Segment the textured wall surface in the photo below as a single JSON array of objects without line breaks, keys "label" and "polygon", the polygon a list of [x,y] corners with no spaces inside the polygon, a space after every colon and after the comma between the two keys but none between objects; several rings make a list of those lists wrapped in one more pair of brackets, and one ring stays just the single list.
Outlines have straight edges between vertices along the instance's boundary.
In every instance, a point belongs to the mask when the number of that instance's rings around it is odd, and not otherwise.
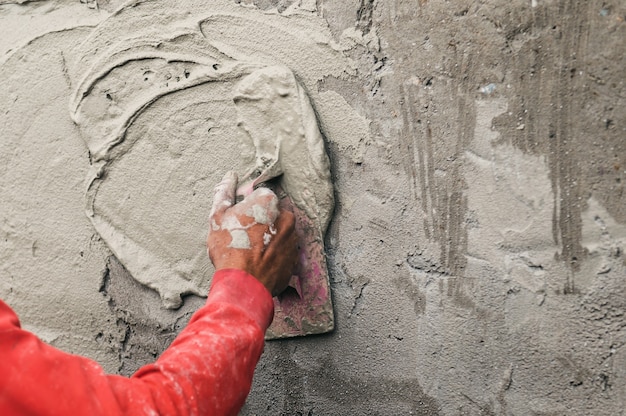
[{"label": "textured wall surface", "polygon": [[[326,240],[337,325],[330,335],[267,343],[243,415],[625,415],[626,401],[626,194],[626,3],[621,0],[479,0],[475,1],[411,0],[232,0],[237,7],[289,23],[298,18],[324,26],[319,38],[349,62],[352,70],[328,75],[307,86],[327,141],[337,205]],[[169,343],[204,299],[188,295],[181,309],[165,310],[158,294],[135,281],[108,249],[85,215],[85,182],[92,160],[68,109],[72,86],[73,46],[85,41],[123,2],[70,0],[24,1],[0,0],[0,222],[0,296],[18,311],[24,326],[54,346],[98,360],[109,371],[127,375],[156,357]],[[329,135],[340,122],[323,109],[327,97],[340,98],[369,125],[369,135],[357,130],[352,141]],[[138,164],[157,176],[152,159]]]}]

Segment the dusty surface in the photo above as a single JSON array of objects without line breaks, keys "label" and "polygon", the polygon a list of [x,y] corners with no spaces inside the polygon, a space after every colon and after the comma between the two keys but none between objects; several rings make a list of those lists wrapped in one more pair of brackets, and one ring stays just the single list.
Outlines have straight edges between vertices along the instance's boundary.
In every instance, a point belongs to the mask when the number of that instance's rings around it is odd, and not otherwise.
[{"label": "dusty surface", "polygon": [[[621,415],[626,405],[626,264],[623,256],[626,239],[626,88],[626,5],[621,1],[492,0],[455,2],[382,0],[340,1],[241,0],[228,3],[258,17],[259,26],[283,21],[286,29],[312,24],[319,33],[314,53],[276,53],[271,63],[286,65],[303,78],[327,142],[337,203],[326,241],[338,329],[326,336],[268,343],[243,414],[586,415]],[[18,311],[25,326],[53,345],[97,359],[110,371],[129,374],[164,349],[203,299],[186,295],[181,310],[165,310],[158,293],[136,282],[113,256],[84,213],[85,181],[92,167],[84,135],[71,120],[69,105],[75,87],[76,46],[95,35],[121,2],[34,1],[0,1],[0,119],[2,124],[0,187],[0,296]],[[165,154],[155,149],[149,158],[138,156],[126,165],[145,175],[131,178],[158,177],[154,157]],[[207,183],[186,206],[200,224],[210,201],[202,198],[213,184]],[[107,199],[120,207],[127,196],[141,201],[142,193],[131,187],[122,195],[123,180]],[[249,46],[245,31],[229,32],[229,22],[221,22],[219,34]],[[172,191],[191,188],[174,174],[169,181]],[[294,42],[287,35],[263,39],[262,45]],[[170,114],[185,122],[184,98]],[[171,213],[158,214],[146,224],[172,221]],[[183,132],[173,130],[162,134],[176,144]],[[310,76],[308,58],[321,70]],[[160,120],[158,107],[146,119]],[[194,151],[184,144],[174,151]]]}]

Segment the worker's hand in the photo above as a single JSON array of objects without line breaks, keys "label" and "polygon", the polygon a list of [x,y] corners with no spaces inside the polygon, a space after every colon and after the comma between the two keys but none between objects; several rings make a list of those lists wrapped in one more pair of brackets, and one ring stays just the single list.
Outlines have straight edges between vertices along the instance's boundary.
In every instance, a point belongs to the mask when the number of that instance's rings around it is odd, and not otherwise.
[{"label": "worker's hand", "polygon": [[268,188],[258,188],[239,203],[235,204],[238,177],[234,172],[228,172],[216,187],[211,213],[207,244],[209,256],[216,270],[231,268],[244,270],[256,278],[275,296],[282,292],[287,286],[297,262],[297,239],[295,231],[295,221],[293,213],[279,209],[278,197]]}]

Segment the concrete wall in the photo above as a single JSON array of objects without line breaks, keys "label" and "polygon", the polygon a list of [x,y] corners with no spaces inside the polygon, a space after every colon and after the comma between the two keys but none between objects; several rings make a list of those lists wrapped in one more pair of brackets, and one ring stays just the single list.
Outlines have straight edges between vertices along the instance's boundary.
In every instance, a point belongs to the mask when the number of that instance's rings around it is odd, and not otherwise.
[{"label": "concrete wall", "polygon": [[[626,178],[626,4],[621,0],[345,1],[240,0],[236,3],[275,14],[299,8],[323,23],[355,70],[350,76],[327,76],[315,82],[316,94],[332,91],[369,123],[369,136],[347,145],[326,137],[338,205],[326,239],[337,326],[329,335],[268,343],[257,370],[253,389],[242,414],[329,415],[623,415],[626,404],[626,196],[623,189]],[[84,183],[91,161],[77,126],[70,120],[67,105],[73,86],[66,65],[72,46],[81,42],[120,5],[115,1],[0,1],[0,123],[2,127],[0,181],[0,296],[19,312],[24,326],[55,346],[99,360],[108,371],[129,374],[161,353],[203,300],[189,295],[180,310],[165,310],[157,293],[136,282],[107,248],[84,214]],[[312,99],[319,114],[321,103]]]}]

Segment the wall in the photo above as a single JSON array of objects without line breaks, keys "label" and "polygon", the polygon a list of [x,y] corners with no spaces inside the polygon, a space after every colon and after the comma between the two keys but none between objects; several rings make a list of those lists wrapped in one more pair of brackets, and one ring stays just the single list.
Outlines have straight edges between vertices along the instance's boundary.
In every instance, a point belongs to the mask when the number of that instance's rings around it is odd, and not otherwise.
[{"label": "wall", "polygon": [[[626,5],[618,0],[600,1],[548,0],[420,1],[382,0],[343,1],[239,0],[231,6],[257,14],[260,23],[276,18],[290,28],[297,23],[319,31],[318,46],[326,48],[318,72],[294,69],[299,57],[283,57],[306,85],[326,137],[336,195],[335,215],[326,237],[337,327],[330,335],[267,343],[244,414],[618,415],[626,409],[626,263],[623,256],[626,239],[626,86]],[[77,82],[76,49],[109,21],[120,1],[0,1],[0,113],[2,129],[0,176],[0,297],[17,310],[25,327],[55,346],[99,360],[108,371],[128,374],[163,351],[203,299],[189,294],[180,310],[166,310],[158,293],[137,282],[110,251],[85,214],[85,180],[94,161],[85,144],[85,131],[71,120],[68,104]],[[207,180],[198,187],[197,215],[203,215],[210,202],[199,198],[214,185]],[[150,178],[160,174],[154,159],[139,160],[136,166]],[[328,102],[342,102],[345,119],[334,120]],[[121,206],[125,197],[142,199],[139,192],[112,199]],[[339,137],[341,123],[349,127],[346,137]],[[187,3],[170,2],[184,12]]]}]

